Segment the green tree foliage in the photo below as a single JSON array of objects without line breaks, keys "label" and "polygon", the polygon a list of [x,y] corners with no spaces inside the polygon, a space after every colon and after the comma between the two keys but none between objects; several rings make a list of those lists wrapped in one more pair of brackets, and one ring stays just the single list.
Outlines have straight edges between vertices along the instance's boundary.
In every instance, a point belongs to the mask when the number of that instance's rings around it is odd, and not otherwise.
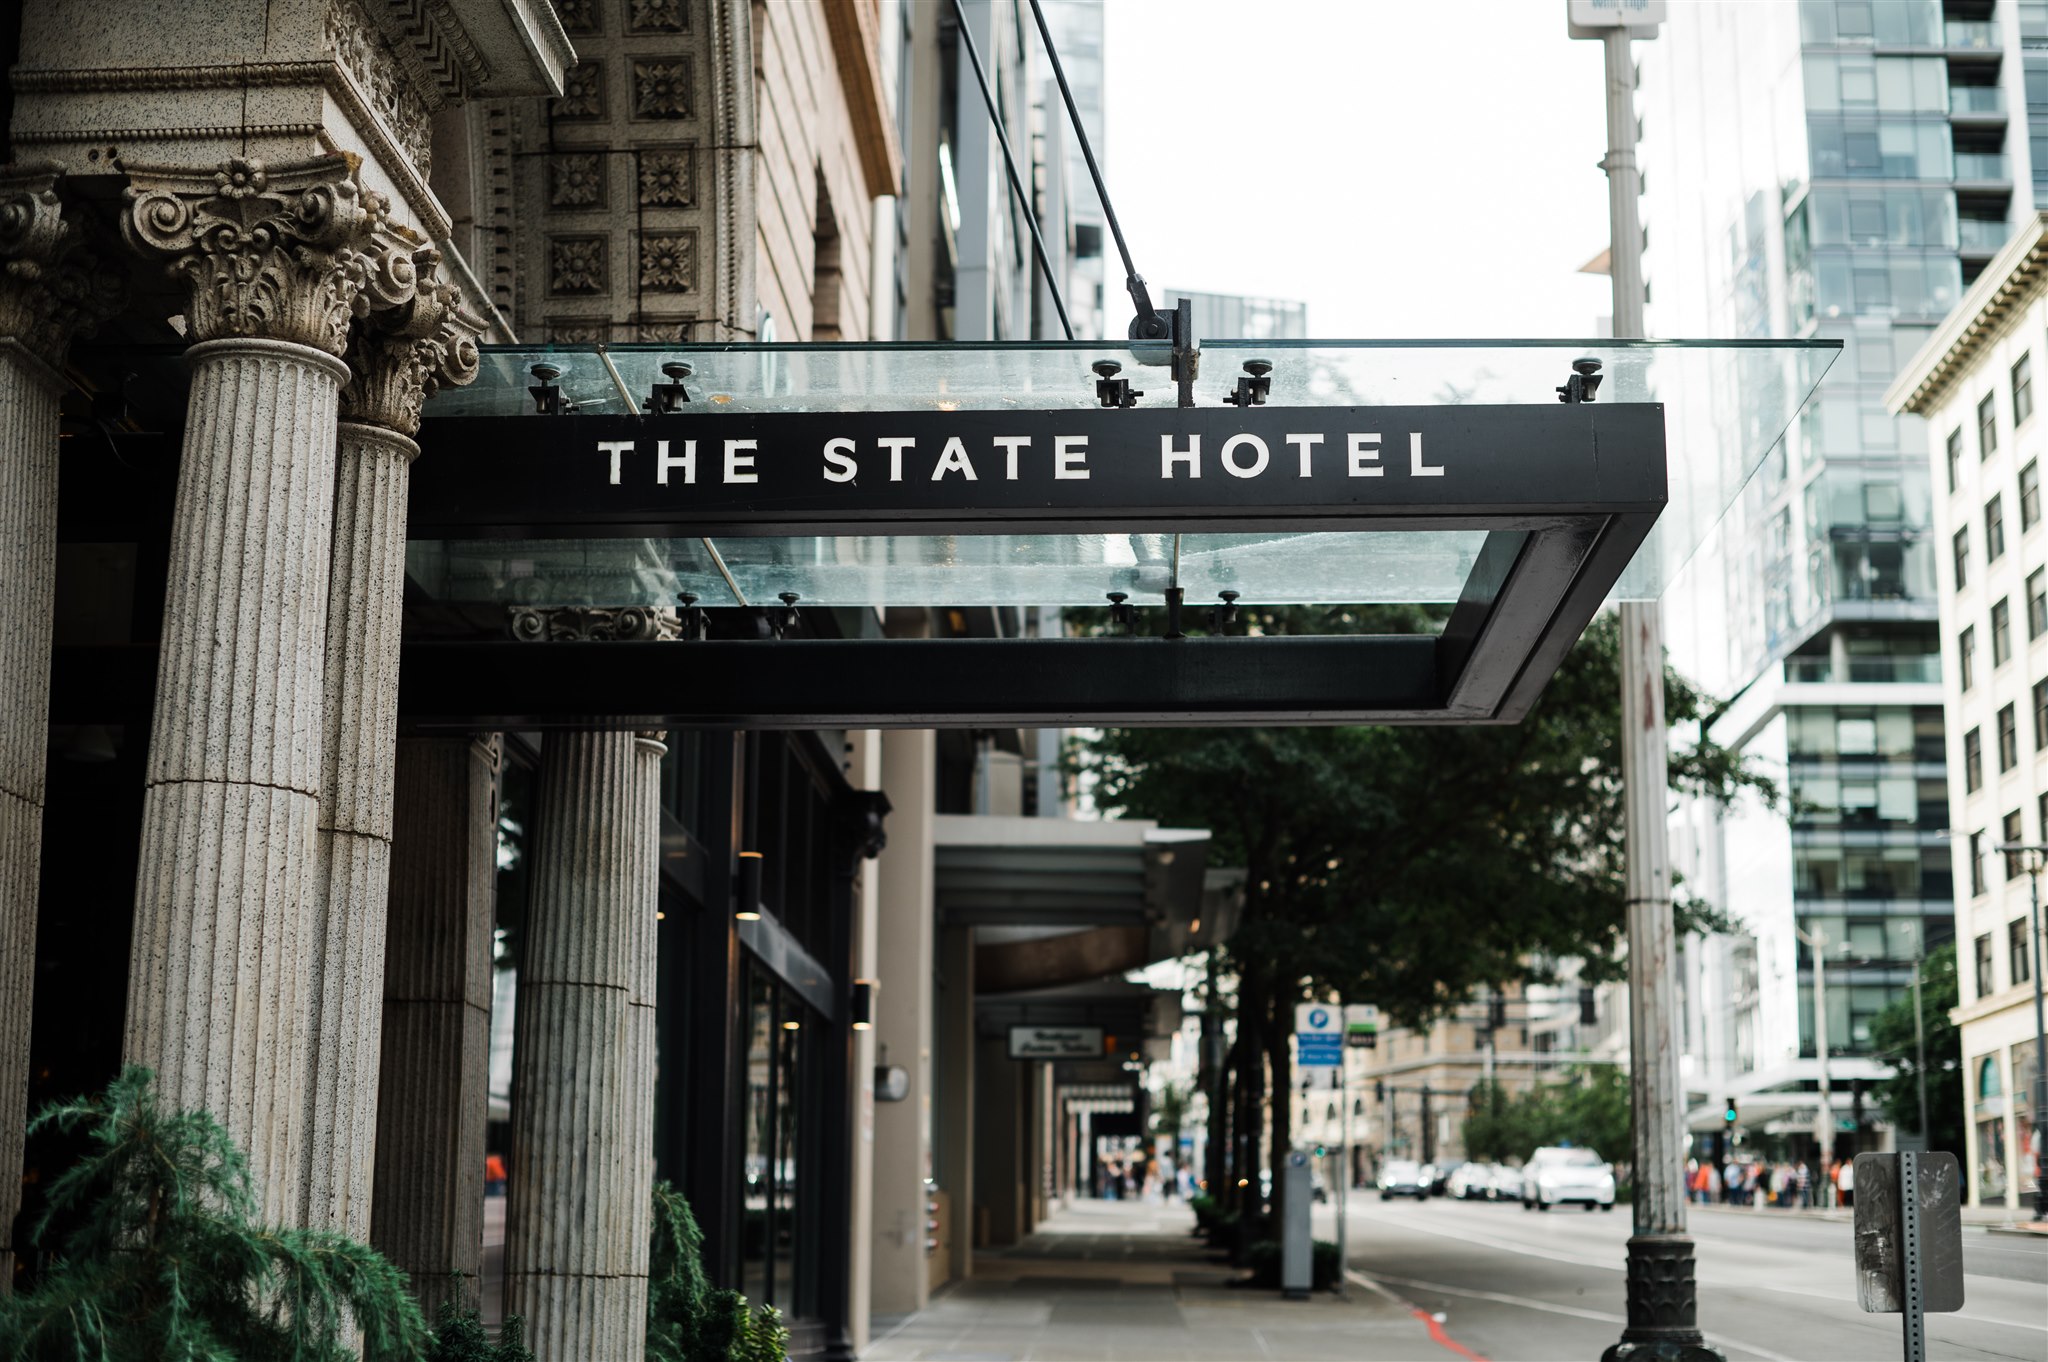
[{"label": "green tree foliage", "polygon": [[365,1362],[416,1362],[428,1341],[426,1326],[400,1272],[374,1251],[337,1234],[261,1226],[245,1157],[224,1129],[203,1111],[165,1113],[152,1095],[150,1070],[130,1066],[102,1096],[50,1108],[34,1122],[83,1137],[87,1153],[49,1188],[49,1207],[35,1233],[39,1241],[56,1216],[72,1224],[57,1259],[34,1291],[0,1302],[0,1356],[22,1362],[345,1362],[357,1355],[346,1340],[352,1324]]},{"label": "green tree foliage", "polygon": [[421,1362],[535,1362],[534,1354],[523,1346],[523,1320],[516,1315],[505,1320],[500,1342],[492,1344],[476,1309],[462,1306],[452,1294],[440,1306],[432,1342]]},{"label": "green tree foliage", "polygon": [[654,1188],[654,1225],[649,1268],[649,1321],[645,1356],[648,1362],[784,1362],[791,1335],[773,1306],[751,1311],[743,1294],[711,1286],[701,1264],[702,1233],[684,1196],[664,1180]]},{"label": "green tree foliage", "polygon": [[[1929,1148],[1962,1154],[1964,1144],[1966,1115],[1960,1031],[1950,1019],[1950,1012],[1960,1004],[1956,946],[1948,943],[1926,956],[1921,965],[1921,1010],[1927,1071],[1925,1075],[1929,1112]],[[1870,1030],[1872,1048],[1895,1072],[1877,1086],[1876,1095],[1890,1122],[1901,1132],[1921,1130],[1913,993],[1910,989],[1873,1017]]]},{"label": "green tree foliage", "polygon": [[1632,1124],[1626,1074],[1616,1066],[1600,1065],[1570,1071],[1563,1081],[1510,1095],[1496,1083],[1475,1085],[1461,1130],[1467,1157],[1478,1161],[1524,1162],[1537,1147],[1567,1144],[1591,1148],[1610,1161],[1625,1164],[1630,1161]]}]

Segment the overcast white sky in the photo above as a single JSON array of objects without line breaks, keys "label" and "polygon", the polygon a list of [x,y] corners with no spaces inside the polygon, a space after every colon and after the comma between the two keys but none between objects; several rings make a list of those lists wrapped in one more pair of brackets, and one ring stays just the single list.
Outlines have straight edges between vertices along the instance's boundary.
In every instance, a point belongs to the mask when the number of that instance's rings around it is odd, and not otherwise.
[{"label": "overcast white sky", "polygon": [[[1106,0],[1107,183],[1138,268],[1153,285],[1304,300],[1313,337],[1587,337],[1609,309],[1606,278],[1575,272],[1607,244],[1601,44],[1566,38],[1564,0]],[[1128,302],[1109,301],[1113,335],[1128,321]],[[1108,295],[1118,293],[1122,271],[1110,244]]]}]

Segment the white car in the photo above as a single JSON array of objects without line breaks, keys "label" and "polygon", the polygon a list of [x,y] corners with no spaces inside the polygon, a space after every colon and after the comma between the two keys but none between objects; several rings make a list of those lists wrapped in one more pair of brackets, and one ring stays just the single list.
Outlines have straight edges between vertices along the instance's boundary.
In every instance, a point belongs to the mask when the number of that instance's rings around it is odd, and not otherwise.
[{"label": "white car", "polygon": [[1521,1189],[1521,1169],[1504,1164],[1495,1164],[1491,1166],[1492,1182],[1489,1199],[1500,1201],[1519,1201]]},{"label": "white car", "polygon": [[1612,1166],[1604,1162],[1592,1149],[1572,1147],[1544,1147],[1536,1150],[1522,1169],[1521,1199],[1524,1208],[1548,1212],[1555,1205],[1575,1203],[1590,1211],[1596,1207],[1609,1212],[1614,1207],[1615,1187]]},{"label": "white car", "polygon": [[1451,1174],[1446,1185],[1446,1195],[1461,1200],[1489,1199],[1493,1194],[1491,1165],[1469,1162],[1462,1165]]},{"label": "white car", "polygon": [[1395,1160],[1385,1164],[1377,1180],[1377,1184],[1380,1200],[1387,1201],[1396,1196],[1411,1196],[1425,1201],[1429,1195],[1429,1182],[1423,1169],[1412,1161]]}]

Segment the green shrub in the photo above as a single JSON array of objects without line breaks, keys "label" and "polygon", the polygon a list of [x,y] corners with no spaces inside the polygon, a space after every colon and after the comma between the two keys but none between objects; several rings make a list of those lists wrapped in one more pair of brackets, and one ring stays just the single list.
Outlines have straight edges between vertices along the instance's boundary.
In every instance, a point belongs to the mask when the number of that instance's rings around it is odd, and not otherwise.
[{"label": "green shrub", "polygon": [[338,1234],[260,1225],[246,1157],[220,1125],[204,1111],[164,1112],[154,1100],[151,1071],[131,1065],[98,1097],[55,1106],[38,1115],[30,1129],[49,1127],[84,1137],[87,1152],[49,1188],[47,1210],[33,1233],[39,1242],[59,1216],[72,1225],[53,1264],[35,1290],[0,1301],[0,1355],[14,1362],[112,1362],[116,1359],[161,1359],[171,1362],[346,1362],[359,1355],[348,1341],[352,1326],[365,1362],[418,1362],[430,1337],[402,1274],[377,1252]]},{"label": "green shrub", "polygon": [[702,1235],[685,1198],[665,1180],[654,1187],[654,1224],[649,1267],[649,1311],[646,1362],[784,1362],[791,1334],[773,1306],[751,1311],[743,1294],[711,1286],[701,1264]]},{"label": "green shrub", "polygon": [[[1263,1239],[1251,1244],[1246,1253],[1246,1266],[1252,1270],[1247,1284],[1253,1287],[1277,1290],[1282,1288],[1282,1250],[1277,1240]],[[1341,1275],[1341,1263],[1336,1243],[1318,1240],[1312,1243],[1311,1290],[1333,1290]]]},{"label": "green shrub", "polygon": [[432,1342],[423,1356],[422,1362],[535,1362],[534,1355],[523,1346],[523,1320],[516,1315],[505,1320],[500,1342],[492,1345],[476,1309],[462,1306],[453,1294],[440,1304]]}]

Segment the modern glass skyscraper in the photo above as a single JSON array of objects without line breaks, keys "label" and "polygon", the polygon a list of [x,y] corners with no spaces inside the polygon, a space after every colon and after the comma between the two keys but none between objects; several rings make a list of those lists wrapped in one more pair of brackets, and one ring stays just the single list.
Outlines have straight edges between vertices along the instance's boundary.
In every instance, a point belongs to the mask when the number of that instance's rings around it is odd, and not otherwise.
[{"label": "modern glass skyscraper", "polygon": [[[1767,1126],[1797,1146],[1817,1114],[1816,969],[1823,969],[1824,1031],[1839,1153],[1875,1116],[1862,1088],[1884,1071],[1869,1055],[1869,1020],[1908,988],[1917,956],[1954,937],[1953,870],[1947,807],[1935,554],[1930,463],[1923,422],[1886,414],[1883,390],[2033,204],[2031,135],[2048,151],[2048,5],[1924,0],[1802,0],[1796,4],[1675,4],[1657,40],[1638,45],[1649,323],[1653,335],[1841,337],[1845,352],[1816,398],[1770,456],[1712,543],[1672,594],[1667,628],[1676,664],[1726,701],[1711,730],[1784,782],[1791,810],[1680,808],[1675,850],[1687,885],[1735,919],[1741,929],[1686,948],[1688,1086],[1698,1130],[1720,1130],[1722,1097],[1739,1096],[1747,1129],[1762,1139]],[[1743,395],[1732,386],[1714,396],[1739,411]]]}]

